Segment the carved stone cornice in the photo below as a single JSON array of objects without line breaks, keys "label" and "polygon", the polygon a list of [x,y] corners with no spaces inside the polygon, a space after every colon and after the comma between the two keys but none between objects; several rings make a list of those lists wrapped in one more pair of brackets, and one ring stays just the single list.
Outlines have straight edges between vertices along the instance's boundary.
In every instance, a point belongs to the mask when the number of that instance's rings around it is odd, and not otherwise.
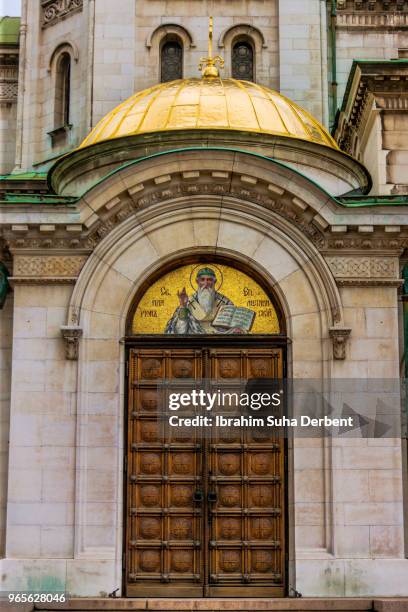
[{"label": "carved stone cornice", "polygon": [[338,12],[351,11],[358,13],[365,12],[396,12],[401,13],[407,6],[407,0],[337,0],[337,8]]},{"label": "carved stone cornice", "polygon": [[360,278],[356,279],[340,279],[336,280],[336,284],[340,287],[348,287],[352,286],[357,287],[380,287],[399,288],[404,283],[403,279],[398,279],[394,280],[390,279],[363,279]]},{"label": "carved stone cornice", "polygon": [[342,108],[339,117],[335,134],[335,138],[341,149],[360,160],[362,147],[365,138],[365,131],[374,112],[384,112],[408,110],[408,62],[360,61],[356,60],[353,64],[346,90]]},{"label": "carved stone cornice", "polygon": [[[163,211],[183,211],[197,203],[210,200],[217,206],[217,201],[245,207],[245,202],[257,204],[262,215],[269,219],[272,213],[282,217],[304,234],[321,253],[327,256],[349,252],[354,255],[358,252],[381,256],[388,255],[399,256],[408,246],[408,229],[402,226],[384,228],[384,217],[380,214],[378,226],[341,225],[340,234],[309,204],[285,189],[258,177],[245,175],[238,172],[221,172],[214,170],[197,170],[181,173],[177,170],[164,176],[153,176],[142,183],[129,183],[127,187],[122,184],[116,195],[108,199],[98,195],[98,201],[92,202],[94,213],[81,224],[23,224],[2,223],[1,234],[14,257],[28,257],[31,263],[23,264],[13,276],[31,276],[25,271],[34,267],[33,255],[48,257],[47,267],[51,266],[49,257],[74,257],[76,262],[86,258],[115,227],[133,216],[159,215]],[[31,275],[60,277],[56,258],[53,272],[38,271]],[[76,267],[72,272],[66,271],[65,276],[75,277],[77,273]]]},{"label": "carved stone cornice", "polygon": [[336,27],[344,29],[372,28],[393,29],[403,29],[408,28],[408,17],[407,4],[406,0],[337,0],[337,4]]},{"label": "carved stone cornice", "polygon": [[154,177],[125,190],[117,196],[103,203],[89,221],[87,219],[84,225],[70,226],[49,225],[45,227],[40,224],[3,225],[2,233],[13,253],[22,255],[26,251],[50,251],[51,256],[53,250],[70,251],[89,253],[118,225],[130,217],[158,204],[174,203],[174,208],[184,208],[186,203],[181,200],[214,196],[222,198],[227,197],[255,203],[264,209],[275,212],[297,226],[317,248],[324,248],[326,243],[321,224],[317,223],[315,211],[283,189],[264,181],[240,173],[218,172],[214,170],[194,171],[192,178],[189,172],[175,172],[164,177]]},{"label": "carved stone cornice", "polygon": [[72,15],[74,13],[81,11],[83,7],[83,0],[41,0],[42,14],[42,28],[53,25],[60,20]]}]

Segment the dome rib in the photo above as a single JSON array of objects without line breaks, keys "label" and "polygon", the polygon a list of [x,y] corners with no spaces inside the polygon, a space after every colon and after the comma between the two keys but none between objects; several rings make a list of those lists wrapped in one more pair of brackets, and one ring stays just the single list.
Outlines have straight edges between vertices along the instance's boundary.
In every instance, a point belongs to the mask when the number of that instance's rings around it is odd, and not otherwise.
[{"label": "dome rib", "polygon": [[289,133],[289,130],[287,125],[274,99],[273,100],[272,90],[268,90],[258,84],[254,83],[253,85],[258,89],[264,94],[266,93],[266,95],[269,100],[273,106],[282,123],[282,124],[287,132]]},{"label": "dome rib", "polygon": [[305,110],[279,93],[268,88],[251,82],[234,79],[208,78],[204,77],[200,79],[185,79],[159,84],[135,94],[119,105],[100,120],[80,146],[82,148],[117,138],[159,132],[183,130],[216,130],[243,131],[281,136],[317,143],[338,150],[337,144],[324,127]]}]

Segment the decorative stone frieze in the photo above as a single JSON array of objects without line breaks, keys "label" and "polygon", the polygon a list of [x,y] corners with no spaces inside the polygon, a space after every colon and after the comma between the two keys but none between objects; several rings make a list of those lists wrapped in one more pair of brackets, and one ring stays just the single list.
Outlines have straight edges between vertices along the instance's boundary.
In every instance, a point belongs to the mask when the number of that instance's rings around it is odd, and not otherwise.
[{"label": "decorative stone frieze", "polygon": [[398,258],[394,257],[383,257],[335,256],[329,257],[326,260],[334,277],[338,285],[383,285],[387,284],[399,286],[400,282],[398,274],[399,274]]},{"label": "decorative stone frieze", "polygon": [[0,54],[0,104],[11,104],[17,102],[18,86],[18,56],[16,55]]},{"label": "decorative stone frieze", "polygon": [[74,325],[69,325],[60,327],[62,337],[65,341],[66,357],[67,360],[77,360],[79,351],[79,341],[82,336],[83,332],[82,328],[78,326]]},{"label": "decorative stone frieze", "polygon": [[82,10],[83,4],[83,0],[41,0],[42,10],[42,27],[46,27],[54,24],[58,21],[67,17],[74,13]]},{"label": "decorative stone frieze", "polygon": [[344,360],[346,357],[346,345],[349,337],[351,333],[351,328],[339,327],[330,327],[329,330],[329,334],[333,344],[333,358],[336,360]]},{"label": "decorative stone frieze", "polygon": [[14,260],[14,281],[20,276],[25,278],[34,277],[77,277],[79,274],[86,260],[86,256],[61,255],[59,256],[53,255],[49,256],[43,255],[33,255],[27,256],[17,255]]}]

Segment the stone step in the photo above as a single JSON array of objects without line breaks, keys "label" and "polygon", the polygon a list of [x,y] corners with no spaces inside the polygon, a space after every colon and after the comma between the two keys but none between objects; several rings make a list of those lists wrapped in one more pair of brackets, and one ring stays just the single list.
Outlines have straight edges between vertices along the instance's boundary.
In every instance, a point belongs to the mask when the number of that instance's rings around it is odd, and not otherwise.
[{"label": "stone step", "polygon": [[46,612],[57,610],[69,612],[86,612],[95,611],[113,612],[128,611],[177,612],[199,611],[208,612],[331,612],[360,612],[364,611],[383,612],[408,612],[408,598],[356,598],[350,597],[328,598],[305,598],[281,598],[277,599],[259,598],[196,598],[191,599],[165,598],[73,598],[63,604],[37,604],[34,609]]}]

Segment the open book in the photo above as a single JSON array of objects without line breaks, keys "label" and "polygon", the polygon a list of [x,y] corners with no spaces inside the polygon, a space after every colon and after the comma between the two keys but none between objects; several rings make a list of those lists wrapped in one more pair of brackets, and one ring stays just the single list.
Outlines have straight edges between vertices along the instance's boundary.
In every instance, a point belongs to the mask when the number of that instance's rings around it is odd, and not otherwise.
[{"label": "open book", "polygon": [[256,312],[244,307],[236,307],[232,305],[224,305],[219,310],[211,325],[226,328],[240,328],[248,333],[252,327],[256,314]]}]

